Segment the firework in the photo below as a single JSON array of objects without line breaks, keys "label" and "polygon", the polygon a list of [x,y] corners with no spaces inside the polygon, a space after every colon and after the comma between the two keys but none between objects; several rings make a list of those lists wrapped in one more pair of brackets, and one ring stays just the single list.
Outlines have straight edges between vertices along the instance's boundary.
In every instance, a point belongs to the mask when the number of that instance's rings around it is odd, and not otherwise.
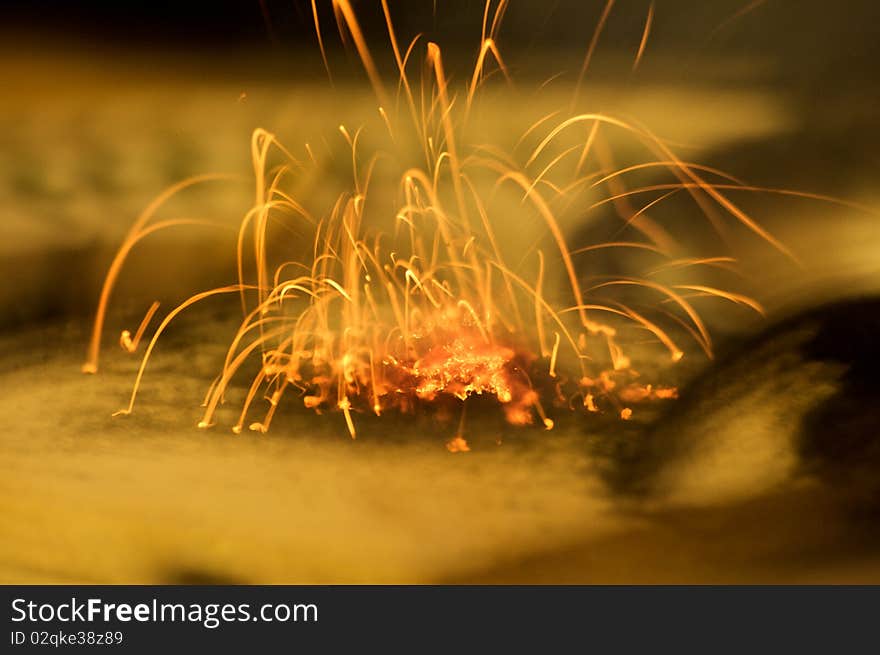
[{"label": "firework", "polygon": [[[711,355],[712,339],[691,299],[709,296],[761,311],[759,303],[732,289],[700,283],[666,283],[661,272],[732,267],[734,259],[724,256],[681,257],[675,237],[648,215],[657,205],[682,196],[712,223],[732,219],[788,255],[792,254],[729,198],[728,189],[756,190],[718,171],[679,159],[668,144],[645,128],[609,115],[579,112],[578,92],[612,2],[608,4],[588,48],[570,106],[527,123],[513,147],[486,142],[471,122],[490,73],[510,79],[497,39],[507,2],[486,3],[474,68],[459,88],[450,81],[439,44],[417,38],[400,43],[386,2],[382,2],[397,83],[388,86],[348,1],[332,1],[339,30],[353,43],[377,99],[376,110],[357,130],[340,124],[339,135],[352,171],[348,185],[330,192],[339,181],[321,176],[322,158],[306,143],[299,158],[266,130],[256,129],[252,141],[256,201],[241,222],[235,255],[239,276],[236,283],[195,294],[168,314],[149,339],[129,403],[119,414],[130,414],[151,355],[165,328],[185,309],[213,295],[238,296],[243,318],[205,400],[201,427],[213,426],[216,410],[248,361],[260,361],[233,430],[267,431],[281,402],[297,402],[318,413],[339,412],[352,438],[357,434],[357,415],[426,412],[463,415],[465,403],[474,396],[492,398],[510,424],[552,427],[557,412],[610,413],[629,420],[636,404],[674,398],[677,390],[641,376],[631,351],[647,337],[675,363],[692,347]],[[185,181],[160,196],[133,225],[108,273],[101,296],[85,372],[97,371],[99,344],[110,295],[128,253],[145,235],[181,222],[152,220],[166,198],[202,178]],[[616,211],[621,239],[569,247],[564,228],[574,217],[597,215],[608,205]],[[595,270],[596,254],[620,251],[645,253],[625,274],[603,275]],[[628,139],[645,154],[640,162],[619,168],[609,155],[607,133]],[[527,224],[540,224],[549,237],[527,245],[503,237]],[[123,332],[121,342],[126,351],[135,352],[158,306],[153,305],[135,333]],[[665,170],[671,182],[629,188],[633,174]],[[275,225],[311,232],[309,249]],[[654,10],[651,5],[633,68],[644,54]],[[461,427],[446,446],[453,452],[469,450]],[[325,38],[315,9],[316,35],[326,65]],[[304,189],[296,180],[309,180],[313,190]]]}]

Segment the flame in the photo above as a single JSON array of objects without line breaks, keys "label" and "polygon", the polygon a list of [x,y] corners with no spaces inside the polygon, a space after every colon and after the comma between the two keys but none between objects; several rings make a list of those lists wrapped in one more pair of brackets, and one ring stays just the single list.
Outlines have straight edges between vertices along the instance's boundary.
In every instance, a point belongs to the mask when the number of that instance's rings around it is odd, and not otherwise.
[{"label": "flame", "polygon": [[[507,3],[486,3],[476,63],[460,101],[453,91],[438,43],[427,42],[422,77],[415,81],[407,69],[420,37],[402,49],[385,0],[382,5],[398,77],[398,94],[390,93],[349,1],[331,0],[339,29],[351,38],[378,101],[378,129],[338,127],[351,161],[352,181],[328,206],[309,196],[298,196],[285,186],[290,177],[316,175],[323,157],[306,142],[302,161],[264,129],[255,130],[251,144],[255,181],[255,203],[242,220],[235,253],[239,275],[237,283],[191,295],[162,320],[146,347],[128,405],[120,414],[131,413],[152,352],[172,319],[191,306],[213,296],[238,295],[244,315],[218,375],[208,391],[199,428],[212,427],[216,410],[245,362],[258,356],[263,365],[251,382],[234,431],[267,432],[284,396],[291,396],[316,413],[339,411],[352,438],[356,437],[358,414],[419,411],[421,407],[453,402],[463,410],[469,397],[494,398],[509,424],[555,426],[548,411],[612,412],[627,421],[634,416],[633,404],[676,398],[676,388],[640,382],[626,339],[650,337],[677,363],[685,351],[662,321],[670,317],[710,356],[711,338],[691,299],[710,296],[762,311],[757,302],[739,292],[698,284],[663,284],[658,274],[709,265],[734,266],[732,257],[677,257],[674,239],[647,215],[649,210],[684,190],[711,220],[721,211],[788,255],[785,247],[726,196],[726,189],[758,191],[716,170],[679,159],[665,142],[646,129],[608,115],[577,112],[577,95],[614,0],[608,1],[581,68],[572,107],[540,118],[525,129],[517,147],[538,139],[526,156],[474,140],[469,125],[490,65],[509,76],[496,39]],[[193,221],[150,222],[160,205],[173,194],[210,177],[178,183],[149,206],[133,225],[111,266],[102,289],[85,371],[98,370],[98,348],[111,292],[129,251],[148,234]],[[593,209],[610,202],[634,238],[570,249],[561,225],[567,208]],[[585,287],[577,261],[608,247],[637,249],[652,258],[646,268]],[[512,225],[510,216],[498,209],[498,196],[518,201],[518,220],[540,221],[550,235],[550,249],[509,252],[499,237],[499,226]],[[633,140],[657,159],[620,168],[613,167],[603,132],[611,130]],[[273,260],[288,244],[269,228],[287,220],[312,231],[312,254]],[[398,182],[393,208],[373,200],[376,170],[393,170]],[[645,167],[667,170],[676,182],[631,189],[622,180]],[[122,347],[133,353],[159,305],[153,304],[133,337],[123,331]],[[613,294],[634,289],[654,299],[638,309]],[[330,70],[315,2],[311,3],[322,60]],[[461,429],[446,446],[452,453],[470,450]],[[642,57],[655,10],[652,2],[634,68]],[[661,193],[639,208],[629,205],[633,198],[652,191]],[[260,397],[269,403],[260,421],[249,420]],[[567,281],[563,293],[545,288],[551,276]],[[598,201],[586,195],[606,186],[611,195]],[[365,135],[386,141],[381,147],[361,145]]]}]

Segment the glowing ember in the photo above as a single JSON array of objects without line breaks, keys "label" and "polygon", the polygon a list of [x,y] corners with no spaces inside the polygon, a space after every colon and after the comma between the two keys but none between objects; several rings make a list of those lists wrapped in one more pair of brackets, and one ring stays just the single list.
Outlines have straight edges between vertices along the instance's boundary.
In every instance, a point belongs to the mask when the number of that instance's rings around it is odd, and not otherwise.
[{"label": "glowing ember", "polygon": [[[474,141],[468,125],[490,66],[508,76],[496,39],[507,2],[487,3],[476,64],[460,98],[453,95],[438,44],[426,43],[422,78],[413,85],[406,65],[420,38],[401,49],[386,3],[382,2],[399,84],[398,100],[389,93],[348,0],[333,0],[339,30],[350,35],[380,104],[357,132],[338,126],[353,176],[328,204],[325,192],[339,182],[322,174],[329,159],[306,143],[299,158],[263,129],[253,133],[252,150],[256,185],[254,206],[242,220],[236,252],[239,281],[189,297],[164,318],[148,343],[125,415],[131,412],[151,354],[166,326],[188,307],[215,296],[238,296],[244,316],[218,377],[208,391],[200,427],[210,427],[229,386],[246,361],[259,356],[262,366],[251,384],[234,430],[267,431],[283,398],[293,394],[308,410],[341,412],[350,435],[355,438],[357,413],[416,412],[420,407],[457,405],[462,413],[469,396],[493,397],[511,424],[555,426],[547,411],[610,412],[627,421],[633,416],[632,404],[675,398],[676,389],[640,382],[625,344],[652,338],[674,363],[684,355],[665,324],[691,335],[697,346],[710,355],[711,339],[691,299],[716,297],[760,311],[760,305],[744,295],[706,285],[664,281],[663,272],[733,265],[727,257],[680,258],[671,235],[648,216],[647,210],[681,192],[715,223],[721,211],[784,251],[784,247],[722,193],[726,189],[757,190],[734,183],[721,172],[678,159],[664,141],[642,128],[603,114],[553,112],[526,125],[516,150],[506,153],[499,144]],[[205,177],[172,186],[136,220],[110,269],[101,296],[85,371],[96,372],[101,333],[111,292],[127,255],[144,235],[194,221],[152,221],[157,209],[171,195]],[[569,249],[561,222],[609,202],[617,210],[626,239]],[[600,276],[588,257],[602,248],[640,251],[648,260],[627,275]],[[617,169],[609,157],[605,130],[627,136],[655,158]],[[498,225],[541,224],[549,237],[524,250],[499,238]],[[666,170],[673,182],[628,190],[626,177],[645,168]],[[305,255],[273,225],[312,231],[313,249]],[[134,352],[158,306],[154,304],[134,334],[125,330],[120,341],[125,351]],[[398,180],[396,194],[376,194],[376,171]],[[453,452],[469,451],[461,429],[446,447]],[[248,420],[256,400],[269,403],[260,421]],[[581,70],[582,79],[605,19],[604,13]],[[653,4],[635,62],[641,60],[653,15]],[[643,207],[633,208],[629,203],[645,192],[656,194]],[[575,258],[584,258],[592,284],[586,287]],[[383,143],[365,150],[362,134]],[[548,284],[547,280],[565,280],[562,291]],[[608,197],[597,201],[593,194],[607,188]],[[319,44],[325,45],[316,13]]]},{"label": "glowing ember", "polygon": [[470,394],[481,394],[485,392],[496,396],[501,403],[509,403],[513,398],[512,382],[507,367],[513,356],[513,350],[491,344],[468,342],[461,338],[456,338],[451,343],[433,348],[425,357],[414,363],[410,371],[415,380],[415,394],[422,399],[432,400],[438,393],[450,393],[463,401]]},{"label": "glowing ember", "polygon": [[449,451],[453,453],[465,452],[469,452],[470,450],[469,446],[464,438],[460,436],[457,436],[452,439],[446,443],[446,446]]}]

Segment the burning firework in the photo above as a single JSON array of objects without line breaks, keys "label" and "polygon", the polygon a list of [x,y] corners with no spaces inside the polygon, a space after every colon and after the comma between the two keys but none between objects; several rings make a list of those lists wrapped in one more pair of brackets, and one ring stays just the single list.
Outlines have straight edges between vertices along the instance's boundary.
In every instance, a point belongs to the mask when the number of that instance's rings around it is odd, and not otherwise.
[{"label": "burning firework", "polygon": [[[206,298],[223,294],[239,295],[243,317],[220,372],[207,393],[201,427],[209,427],[233,380],[248,360],[260,358],[261,365],[250,385],[234,433],[246,427],[265,433],[282,399],[292,397],[316,412],[340,410],[351,436],[356,437],[357,414],[428,411],[449,416],[474,395],[493,398],[511,424],[554,426],[553,411],[610,412],[628,420],[636,403],[676,397],[676,389],[642,381],[630,357],[631,346],[649,336],[676,363],[685,353],[669,325],[710,355],[711,336],[690,300],[695,296],[712,296],[762,311],[752,298],[713,285],[664,283],[658,272],[707,266],[730,267],[732,257],[681,258],[674,239],[647,212],[682,191],[714,223],[727,214],[785,253],[786,249],[726,196],[726,189],[755,190],[717,171],[678,159],[666,142],[641,127],[604,114],[576,112],[578,90],[610,7],[610,1],[591,41],[569,111],[560,110],[528,124],[513,149],[482,141],[470,122],[489,73],[510,77],[496,40],[508,2],[486,3],[477,60],[466,84],[454,94],[438,44],[415,38],[402,48],[385,0],[381,0],[398,80],[394,94],[387,87],[348,0],[332,0],[339,31],[352,41],[378,99],[377,112],[356,130],[338,126],[351,163],[351,183],[323,203],[334,182],[320,176],[321,162],[307,143],[300,159],[264,130],[256,130],[251,143],[256,185],[255,204],[241,221],[236,252],[238,283],[197,293],[168,313],[149,340],[128,406],[118,413],[131,413],[149,359],[163,331],[182,311]],[[111,266],[102,291],[85,371],[96,372],[102,328],[111,291],[128,253],[145,235],[184,222],[151,220],[164,200],[200,178],[178,184],[156,200],[134,224]],[[564,236],[565,219],[611,203],[621,217],[620,239],[571,249]],[[606,248],[650,252],[652,262],[625,275],[601,277],[591,270],[592,285],[584,286],[579,259]],[[623,134],[652,158],[621,168],[612,165],[604,133]],[[525,221],[542,223],[549,236],[549,248],[539,242],[512,247],[498,233],[516,231]],[[632,189],[623,186],[629,175],[644,170],[666,170],[673,182]],[[311,251],[299,252],[298,241],[269,228],[294,222],[312,231]],[[153,304],[136,333],[122,332],[121,344],[134,353],[159,305]],[[452,452],[469,450],[461,429],[447,445]],[[258,421],[250,419],[259,397],[269,401]],[[652,7],[636,57],[638,65],[650,30]],[[325,63],[324,38],[316,9],[315,30]],[[295,192],[299,180],[320,188],[320,192]],[[647,193],[655,196],[638,209],[629,202]],[[610,189],[610,197],[595,199],[596,189]],[[642,297],[637,308],[629,299],[635,290]],[[562,292],[547,281],[565,279]],[[379,177],[397,182],[379,186]]]}]

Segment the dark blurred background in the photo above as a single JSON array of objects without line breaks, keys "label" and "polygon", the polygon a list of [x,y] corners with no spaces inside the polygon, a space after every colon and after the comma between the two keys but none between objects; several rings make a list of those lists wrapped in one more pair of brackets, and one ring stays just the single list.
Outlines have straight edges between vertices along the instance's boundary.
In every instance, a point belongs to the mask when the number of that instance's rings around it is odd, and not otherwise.
[{"label": "dark blurred background", "polygon": [[[2,29],[5,41],[30,42],[36,47],[73,46],[98,51],[128,51],[225,54],[244,51],[269,57],[281,50],[312,52],[316,44],[311,7],[309,0],[237,0],[232,2],[135,0],[113,3],[91,0],[12,0],[4,3]],[[745,56],[766,58],[778,63],[778,80],[813,87],[818,84],[876,84],[875,70],[879,48],[880,5],[872,0],[849,0],[833,3],[822,0],[716,0],[707,3],[688,0],[655,0],[655,17],[648,51],[655,54],[672,52],[689,56]],[[605,4],[603,0],[512,1],[507,11],[502,32],[502,46],[513,53],[576,52],[586,46]],[[411,36],[420,31],[447,44],[458,43],[472,48],[479,34],[483,3],[478,0],[442,0],[419,2],[390,0],[390,7],[400,34]],[[617,0],[610,15],[601,51],[632,51],[638,44],[650,0]],[[353,4],[368,36],[383,39],[386,31],[379,2],[354,0]],[[332,12],[329,1],[317,3],[324,28],[332,34]],[[329,38],[331,49],[339,39]]]}]

